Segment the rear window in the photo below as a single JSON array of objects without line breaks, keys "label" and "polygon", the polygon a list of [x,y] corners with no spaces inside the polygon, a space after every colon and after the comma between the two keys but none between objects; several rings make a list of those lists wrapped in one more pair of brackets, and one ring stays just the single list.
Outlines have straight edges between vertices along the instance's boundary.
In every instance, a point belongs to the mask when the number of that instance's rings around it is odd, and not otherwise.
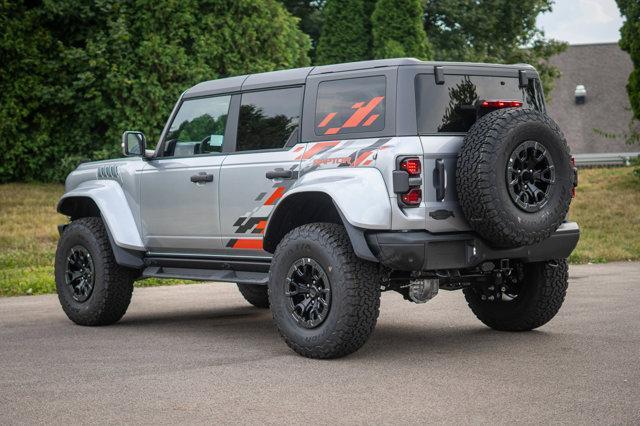
[{"label": "rear window", "polygon": [[477,107],[480,100],[517,100],[523,102],[523,108],[530,108],[544,112],[544,105],[541,86],[539,80],[530,78],[528,88],[519,88],[519,78],[476,76],[466,76],[447,75],[444,84],[436,85],[433,75],[421,74],[416,77],[416,99],[418,126],[419,134],[444,133],[466,133],[474,123],[481,112]]},{"label": "rear window", "polygon": [[315,121],[315,135],[328,135],[352,133],[375,132],[383,130],[385,125],[385,98],[386,78],[382,76],[374,76],[321,82],[318,87]]}]

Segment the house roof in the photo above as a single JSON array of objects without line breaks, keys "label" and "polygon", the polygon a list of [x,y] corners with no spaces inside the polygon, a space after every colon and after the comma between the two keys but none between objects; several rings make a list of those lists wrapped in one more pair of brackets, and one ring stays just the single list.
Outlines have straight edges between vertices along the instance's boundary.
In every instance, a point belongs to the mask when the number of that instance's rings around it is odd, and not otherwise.
[{"label": "house roof", "polygon": [[[547,102],[548,113],[559,125],[565,135],[573,153],[592,153],[637,151],[639,147],[626,144],[622,137],[603,136],[627,133],[632,115],[626,89],[627,80],[632,70],[632,65],[629,55],[620,49],[617,43],[603,43],[598,44],[570,45],[566,51],[551,58],[550,62],[560,69],[562,76],[555,81],[555,86]],[[584,104],[577,104],[575,98],[576,85],[584,85],[586,90],[586,100]]]}]

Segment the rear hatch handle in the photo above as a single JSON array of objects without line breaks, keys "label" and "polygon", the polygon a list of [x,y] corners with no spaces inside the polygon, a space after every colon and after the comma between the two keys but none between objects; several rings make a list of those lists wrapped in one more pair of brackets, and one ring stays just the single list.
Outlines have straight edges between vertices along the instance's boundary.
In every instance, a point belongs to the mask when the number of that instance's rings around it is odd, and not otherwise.
[{"label": "rear hatch handle", "polygon": [[445,164],[443,159],[435,159],[435,167],[433,171],[433,184],[436,190],[436,201],[443,201],[445,197],[446,193],[446,175]]}]

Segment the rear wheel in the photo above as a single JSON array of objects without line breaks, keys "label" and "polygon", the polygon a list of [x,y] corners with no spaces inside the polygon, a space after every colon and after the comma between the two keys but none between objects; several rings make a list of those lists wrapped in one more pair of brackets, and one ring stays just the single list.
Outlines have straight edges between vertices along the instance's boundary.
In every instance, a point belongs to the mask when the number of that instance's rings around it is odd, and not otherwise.
[{"label": "rear wheel", "polygon": [[108,325],[117,322],[125,314],[131,299],[136,271],[122,267],[116,263],[105,227],[100,218],[89,217],[75,220],[67,226],[58,243],[55,262],[55,277],[58,296],[63,309],[69,319],[78,324],[90,326]]},{"label": "rear wheel", "polygon": [[269,294],[274,322],[288,346],[301,355],[312,358],[334,358],[347,355],[359,349],[367,340],[373,331],[378,317],[380,300],[380,283],[376,265],[360,259],[355,255],[344,227],[327,223],[315,223],[302,226],[289,232],[278,245],[273,258],[269,283]]},{"label": "rear wheel", "polygon": [[564,300],[568,285],[568,265],[565,259],[525,264],[522,268],[522,277],[512,284],[505,285],[505,290],[500,292],[499,297],[487,296],[483,288],[473,287],[464,289],[464,294],[469,306],[478,319],[491,328],[503,331],[525,331],[535,329],[549,322],[558,312]]},{"label": "rear wheel", "polygon": [[255,285],[237,284],[238,288],[240,292],[247,302],[256,307],[265,309],[269,308],[268,287],[264,285]]}]

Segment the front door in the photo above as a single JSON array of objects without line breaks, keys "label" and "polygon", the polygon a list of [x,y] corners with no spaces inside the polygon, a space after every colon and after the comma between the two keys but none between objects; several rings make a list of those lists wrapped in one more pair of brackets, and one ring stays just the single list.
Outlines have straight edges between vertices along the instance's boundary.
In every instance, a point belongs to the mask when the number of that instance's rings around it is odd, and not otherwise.
[{"label": "front door", "polygon": [[148,162],[141,174],[141,219],[145,244],[152,253],[203,253],[213,251],[221,247],[219,237],[220,229],[218,199],[220,169],[225,157],[223,153],[226,125],[232,96],[217,96],[184,100],[180,106],[165,137],[162,156]]},{"label": "front door", "polygon": [[294,184],[305,146],[298,143],[300,117],[302,107],[303,87],[284,88],[249,92],[242,94],[238,123],[236,149],[226,157],[221,170],[220,184],[221,234],[223,247],[229,254],[240,255],[269,255],[262,250],[262,240],[268,218],[279,201],[290,187]]}]

